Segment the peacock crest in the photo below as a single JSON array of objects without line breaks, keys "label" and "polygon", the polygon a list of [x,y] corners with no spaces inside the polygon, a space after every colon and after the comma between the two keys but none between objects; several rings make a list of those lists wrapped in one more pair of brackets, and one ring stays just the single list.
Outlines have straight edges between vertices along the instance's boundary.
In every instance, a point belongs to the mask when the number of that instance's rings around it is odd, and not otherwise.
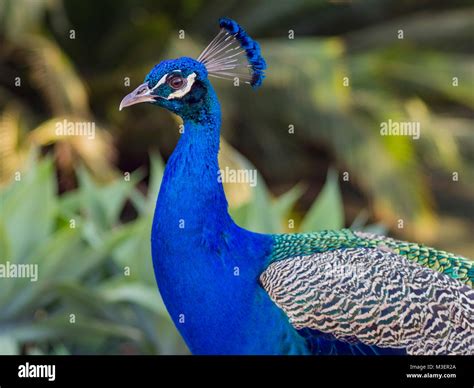
[{"label": "peacock crest", "polygon": [[250,37],[240,25],[231,19],[227,18],[220,18],[219,23],[221,28],[219,32],[215,37],[202,52],[196,60],[200,62],[205,66],[210,76],[217,78],[234,80],[236,77],[246,83],[256,88],[260,86],[265,76],[266,63],[261,54],[260,45]]}]

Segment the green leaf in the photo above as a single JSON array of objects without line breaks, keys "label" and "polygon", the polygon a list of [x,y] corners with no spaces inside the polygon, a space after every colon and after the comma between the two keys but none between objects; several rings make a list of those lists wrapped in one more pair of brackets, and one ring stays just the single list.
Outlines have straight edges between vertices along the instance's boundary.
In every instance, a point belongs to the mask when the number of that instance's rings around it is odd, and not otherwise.
[{"label": "green leaf", "polygon": [[64,305],[68,310],[85,314],[92,317],[98,317],[110,321],[120,321],[119,310],[106,301],[100,294],[96,287],[92,288],[82,284],[73,281],[71,282],[64,282],[54,287],[54,291],[59,295],[60,295]]},{"label": "green leaf", "polygon": [[329,169],[326,182],[322,190],[314,204],[311,207],[305,217],[300,227],[301,232],[307,232],[331,229],[341,229],[344,225],[344,216],[342,200],[339,188],[337,174],[333,169]]},{"label": "green leaf", "polygon": [[386,235],[388,231],[387,227],[385,225],[378,223],[374,224],[368,225],[363,228],[362,227],[362,231],[370,233],[372,233],[380,235]]},{"label": "green leaf", "polygon": [[365,209],[361,210],[357,215],[350,226],[350,229],[355,230],[361,230],[367,222],[369,217],[369,212]]},{"label": "green leaf", "polygon": [[161,185],[165,167],[164,163],[162,159],[159,154],[155,153],[151,153],[150,156],[151,172],[151,176],[150,183],[148,189],[148,194],[147,196],[149,200],[149,205],[154,206]]},{"label": "green leaf", "polygon": [[122,278],[113,279],[101,285],[98,293],[107,303],[121,303],[126,302],[141,306],[158,315],[169,318],[169,315],[159,294],[156,285],[148,286],[136,281],[131,282],[122,277]]},{"label": "green leaf", "polygon": [[123,241],[127,239],[126,230],[123,228],[117,228],[110,231],[105,235],[101,245],[97,247],[88,246],[82,251],[82,255],[75,257],[73,265],[70,265],[67,271],[67,278],[72,279],[78,279],[85,275],[96,268],[101,268],[105,261],[111,257],[115,248]]},{"label": "green leaf", "polygon": [[8,259],[13,262],[22,262],[31,250],[40,242],[46,240],[53,230],[57,206],[55,195],[56,190],[55,179],[52,161],[48,157],[41,162],[33,163],[28,172],[23,173],[21,181],[13,181],[11,185],[0,193],[1,214],[0,221],[0,230],[5,230],[8,243],[10,256]]},{"label": "green leaf", "polygon": [[69,318],[69,313],[64,313],[64,315],[57,315],[37,323],[19,324],[12,326],[0,326],[0,331],[4,331],[12,339],[21,342],[40,342],[52,340],[56,341],[61,339],[73,343],[80,344],[89,342],[89,337],[95,337],[99,338],[110,337],[117,337],[128,338],[139,342],[142,337],[141,333],[137,330],[131,327],[96,319],[78,314],[75,323],[70,323]]},{"label": "green leaf", "polygon": [[151,257],[151,246],[150,242],[151,224],[152,222],[150,217],[141,217],[141,218],[124,226],[121,232],[123,236],[114,247],[111,253],[112,258],[119,267],[119,272],[123,273],[126,266],[130,272],[130,279],[139,280],[147,284],[156,285],[155,281]]},{"label": "green leaf", "polygon": [[149,215],[154,207],[160,189],[165,167],[164,163],[159,154],[155,153],[150,153],[150,178],[148,187],[148,191],[146,196],[137,189],[136,189],[130,193],[130,200],[141,215]]},{"label": "green leaf", "polygon": [[77,215],[82,205],[81,200],[81,193],[80,189],[64,193],[59,197],[58,205],[60,214],[64,216],[64,217],[73,218]]},{"label": "green leaf", "polygon": [[89,172],[84,168],[80,168],[78,172],[78,177],[80,184],[82,210],[93,223],[93,233],[100,237],[100,232],[104,232],[118,223],[120,214],[127,199],[142,175],[140,171],[132,173],[130,180],[118,179],[106,185],[99,185],[94,182]]},{"label": "green leaf", "polygon": [[3,335],[4,336],[0,336],[0,355],[16,355],[20,354],[19,350],[19,346],[18,342],[11,338],[7,336]]},{"label": "green leaf", "polygon": [[252,190],[252,196],[250,201],[244,205],[236,209],[230,209],[230,214],[240,226],[255,232],[264,233],[276,233],[281,232],[281,227],[280,220],[277,215],[272,209],[272,207],[270,195],[262,177],[258,174],[258,183]]},{"label": "green leaf", "polygon": [[12,317],[21,312],[29,309],[33,309],[34,304],[43,298],[45,284],[52,283],[53,278],[56,282],[61,279],[60,272],[61,268],[67,269],[75,263],[68,264],[67,260],[81,255],[81,247],[80,234],[74,229],[67,228],[56,232],[48,239],[41,242],[32,250],[24,261],[24,264],[30,264],[37,265],[38,271],[38,278],[36,282],[31,282],[29,278],[4,279],[0,284],[0,308],[2,312],[0,315],[0,320],[12,319]]},{"label": "green leaf", "polygon": [[281,220],[287,216],[303,193],[305,188],[302,184],[297,184],[288,191],[275,199],[272,205],[272,212]]}]

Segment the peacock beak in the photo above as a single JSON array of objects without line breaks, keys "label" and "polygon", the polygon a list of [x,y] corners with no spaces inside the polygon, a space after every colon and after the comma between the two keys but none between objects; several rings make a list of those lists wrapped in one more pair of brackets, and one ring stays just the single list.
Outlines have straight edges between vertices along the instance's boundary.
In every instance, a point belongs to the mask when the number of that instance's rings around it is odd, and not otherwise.
[{"label": "peacock beak", "polygon": [[155,97],[151,95],[151,91],[149,88],[147,83],[143,83],[130,93],[123,98],[120,104],[119,109],[120,110],[125,107],[144,102],[155,102]]}]

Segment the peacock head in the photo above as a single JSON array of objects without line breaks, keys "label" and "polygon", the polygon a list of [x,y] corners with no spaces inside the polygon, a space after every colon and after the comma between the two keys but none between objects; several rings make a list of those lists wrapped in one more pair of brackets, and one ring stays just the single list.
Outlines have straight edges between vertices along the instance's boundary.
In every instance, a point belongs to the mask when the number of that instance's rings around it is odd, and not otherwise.
[{"label": "peacock head", "polygon": [[142,102],[148,102],[165,108],[185,119],[199,111],[209,102],[209,97],[213,92],[208,77],[222,78],[232,80],[236,86],[243,82],[255,88],[259,87],[263,81],[266,64],[260,53],[260,47],[235,21],[223,17],[219,22],[221,29],[217,35],[204,50],[197,59],[186,57],[163,61],[155,66],[146,77],[144,82],[122,100],[119,109]]}]

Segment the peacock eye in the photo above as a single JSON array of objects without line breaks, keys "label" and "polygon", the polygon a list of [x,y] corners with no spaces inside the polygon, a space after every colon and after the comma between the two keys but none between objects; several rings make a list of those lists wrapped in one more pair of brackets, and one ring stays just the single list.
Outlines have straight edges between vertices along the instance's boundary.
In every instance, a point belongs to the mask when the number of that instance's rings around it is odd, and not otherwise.
[{"label": "peacock eye", "polygon": [[167,80],[167,84],[172,88],[176,90],[179,89],[180,89],[184,86],[186,81],[182,76],[178,75],[171,75]]}]

